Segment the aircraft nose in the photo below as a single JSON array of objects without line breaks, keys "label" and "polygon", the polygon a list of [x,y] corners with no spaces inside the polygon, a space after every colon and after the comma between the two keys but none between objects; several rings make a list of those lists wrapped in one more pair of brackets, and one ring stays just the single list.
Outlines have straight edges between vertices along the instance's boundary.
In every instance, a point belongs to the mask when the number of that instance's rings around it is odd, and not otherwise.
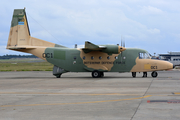
[{"label": "aircraft nose", "polygon": [[173,69],[173,64],[169,62],[167,65],[167,69]]}]

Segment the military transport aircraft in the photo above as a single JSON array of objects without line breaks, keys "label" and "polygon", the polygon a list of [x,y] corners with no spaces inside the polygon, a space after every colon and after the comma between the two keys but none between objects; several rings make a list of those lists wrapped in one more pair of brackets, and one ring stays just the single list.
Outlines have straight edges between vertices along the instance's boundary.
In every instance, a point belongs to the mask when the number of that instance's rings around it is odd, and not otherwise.
[{"label": "military transport aircraft", "polygon": [[15,9],[13,15],[7,46],[7,49],[23,52],[30,53],[36,56],[53,64],[54,66],[53,70],[53,74],[59,79],[63,73],[70,72],[92,72],[92,78],[104,77],[104,72],[132,72],[132,76],[136,78],[136,72],[143,72],[143,77],[147,77],[147,72],[152,71],[152,77],[157,77],[157,71],[172,69],[174,64],[164,61],[151,59],[148,52],[146,50],[134,48],[127,48],[117,45],[96,45],[90,42],[86,41],[85,43],[85,47],[81,49],[79,48],[68,48],[64,46],[56,44],[39,39],[30,36],[30,33],[27,19],[25,9]]}]

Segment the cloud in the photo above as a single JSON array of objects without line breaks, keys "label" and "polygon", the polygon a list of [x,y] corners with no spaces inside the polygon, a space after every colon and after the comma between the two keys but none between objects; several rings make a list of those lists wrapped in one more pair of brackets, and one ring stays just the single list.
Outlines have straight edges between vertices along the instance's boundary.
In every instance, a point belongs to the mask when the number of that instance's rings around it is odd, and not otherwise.
[{"label": "cloud", "polygon": [[143,6],[141,10],[140,11],[141,14],[147,15],[151,14],[152,15],[156,15],[161,14],[164,12],[162,10],[155,7],[149,6]]},{"label": "cloud", "polygon": [[160,30],[155,28],[153,29],[148,29],[147,31],[151,34],[160,34]]},{"label": "cloud", "polygon": [[[179,23],[180,19],[179,15],[180,13],[180,9],[179,7],[180,1],[176,0],[171,1],[167,0],[153,0],[149,1],[139,0],[111,0],[113,1],[105,0],[85,0],[87,1],[79,0],[75,1],[71,0],[61,1],[63,0],[55,0],[51,1],[43,0],[25,0],[27,1],[20,0],[15,1],[5,1],[1,2],[0,7],[1,12],[0,13],[1,19],[0,26],[0,30],[1,46],[6,45],[9,32],[9,29],[12,17],[13,11],[14,8],[22,9],[25,5],[26,9],[31,33],[33,37],[39,38],[51,42],[55,43],[59,43],[66,46],[73,46],[74,49],[74,44],[78,44],[82,45],[87,40],[92,42],[96,44],[117,44],[121,39],[122,34],[125,40],[129,42],[128,46],[132,47],[137,46],[143,47],[149,49],[147,43],[153,43],[153,41],[159,41],[159,43],[152,46],[160,48],[158,44],[162,43],[167,43],[168,40],[178,38],[174,33],[178,34],[177,30],[180,31],[180,27]],[[160,50],[167,50],[162,46]],[[54,40],[56,39],[60,41]]]},{"label": "cloud", "polygon": [[78,48],[84,48],[86,46],[84,45],[78,45]]},{"label": "cloud", "polygon": [[0,32],[0,39],[3,35],[4,34]]}]

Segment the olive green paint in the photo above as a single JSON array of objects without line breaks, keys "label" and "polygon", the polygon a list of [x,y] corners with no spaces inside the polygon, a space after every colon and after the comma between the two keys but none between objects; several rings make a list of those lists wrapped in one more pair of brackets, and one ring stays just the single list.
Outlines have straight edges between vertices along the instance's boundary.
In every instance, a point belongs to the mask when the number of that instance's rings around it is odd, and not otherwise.
[{"label": "olive green paint", "polygon": [[66,58],[66,51],[54,50],[54,58],[56,59],[60,59],[65,60]]},{"label": "olive green paint", "polygon": [[68,48],[66,47],[61,45],[55,44],[54,48],[55,47],[59,47]]},{"label": "olive green paint", "polygon": [[11,27],[17,26],[19,21],[22,20],[25,15],[25,10],[23,9],[15,9],[13,14],[13,18],[11,22]]},{"label": "olive green paint", "polygon": [[[76,72],[87,72],[96,70],[98,69],[89,68],[85,65],[84,65],[83,61],[80,56],[80,50],[76,49],[64,48],[56,47],[54,48],[47,48],[45,51],[45,53],[53,53],[53,58],[46,58],[47,61],[61,68],[62,68],[67,71]],[[141,52],[146,52],[146,51],[139,49],[135,49],[127,48],[126,50],[122,52],[122,56],[121,53],[118,55],[118,59],[115,60],[113,66],[109,72],[130,72],[130,71],[136,63],[136,59],[138,56],[140,51]],[[97,70],[99,71],[108,72],[100,69],[99,69]],[[125,58],[125,59],[122,58],[126,57]],[[100,61],[101,63],[101,60]]]},{"label": "olive green paint", "polygon": [[107,55],[118,54],[118,45],[101,45],[106,47],[106,49],[103,49],[102,52],[109,54]]},{"label": "olive green paint", "polygon": [[85,48],[90,49],[98,49],[99,47],[99,46],[87,41],[85,43]]},{"label": "olive green paint", "polygon": [[135,61],[138,56],[137,50],[136,49],[126,48],[126,50],[122,52],[122,53],[118,55],[118,59],[114,61],[115,63],[120,62],[122,63],[120,64],[116,64],[112,67],[111,71],[125,72],[129,72],[136,63],[135,62]]},{"label": "olive green paint", "polygon": [[11,27],[17,26],[18,25],[18,21],[19,23],[25,16],[25,18],[27,22],[27,26],[29,34],[30,36],[30,32],[28,23],[26,14],[25,9],[15,9],[13,15],[13,17],[11,23]]},{"label": "olive green paint", "polygon": [[[45,51],[46,55],[48,52],[49,54],[53,53],[53,56],[57,58],[53,59],[55,58],[46,58],[47,61],[61,68],[62,68],[67,71],[76,72],[87,72],[87,70],[83,68],[86,66],[83,64],[83,61],[80,56],[80,51],[76,49],[65,48],[55,47],[53,48],[46,48]],[[56,57],[58,54],[59,56],[59,54],[63,56],[64,57]],[[76,57],[76,59],[73,58]]]}]

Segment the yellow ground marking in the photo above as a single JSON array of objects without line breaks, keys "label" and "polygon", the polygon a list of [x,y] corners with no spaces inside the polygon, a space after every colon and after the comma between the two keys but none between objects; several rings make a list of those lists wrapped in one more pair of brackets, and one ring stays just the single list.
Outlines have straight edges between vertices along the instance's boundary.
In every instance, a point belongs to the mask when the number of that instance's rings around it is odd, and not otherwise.
[{"label": "yellow ground marking", "polygon": [[92,96],[101,95],[114,95],[129,96],[142,96],[139,94],[127,94],[113,93],[99,93],[95,94],[91,93],[53,93],[39,92],[0,92],[0,94],[19,94],[24,95],[22,94],[33,95],[42,95],[40,94],[45,95],[88,95]]},{"label": "yellow ground marking", "polygon": [[123,101],[132,100],[141,99],[149,97],[151,97],[151,95],[149,95],[145,96],[136,98],[120,99],[115,100],[111,100],[97,101],[83,102],[68,103],[56,103],[42,104],[34,104],[20,105],[1,105],[0,107],[14,107],[29,106],[41,106],[56,105],[64,105],[79,104],[83,104],[96,103],[111,102]]}]

